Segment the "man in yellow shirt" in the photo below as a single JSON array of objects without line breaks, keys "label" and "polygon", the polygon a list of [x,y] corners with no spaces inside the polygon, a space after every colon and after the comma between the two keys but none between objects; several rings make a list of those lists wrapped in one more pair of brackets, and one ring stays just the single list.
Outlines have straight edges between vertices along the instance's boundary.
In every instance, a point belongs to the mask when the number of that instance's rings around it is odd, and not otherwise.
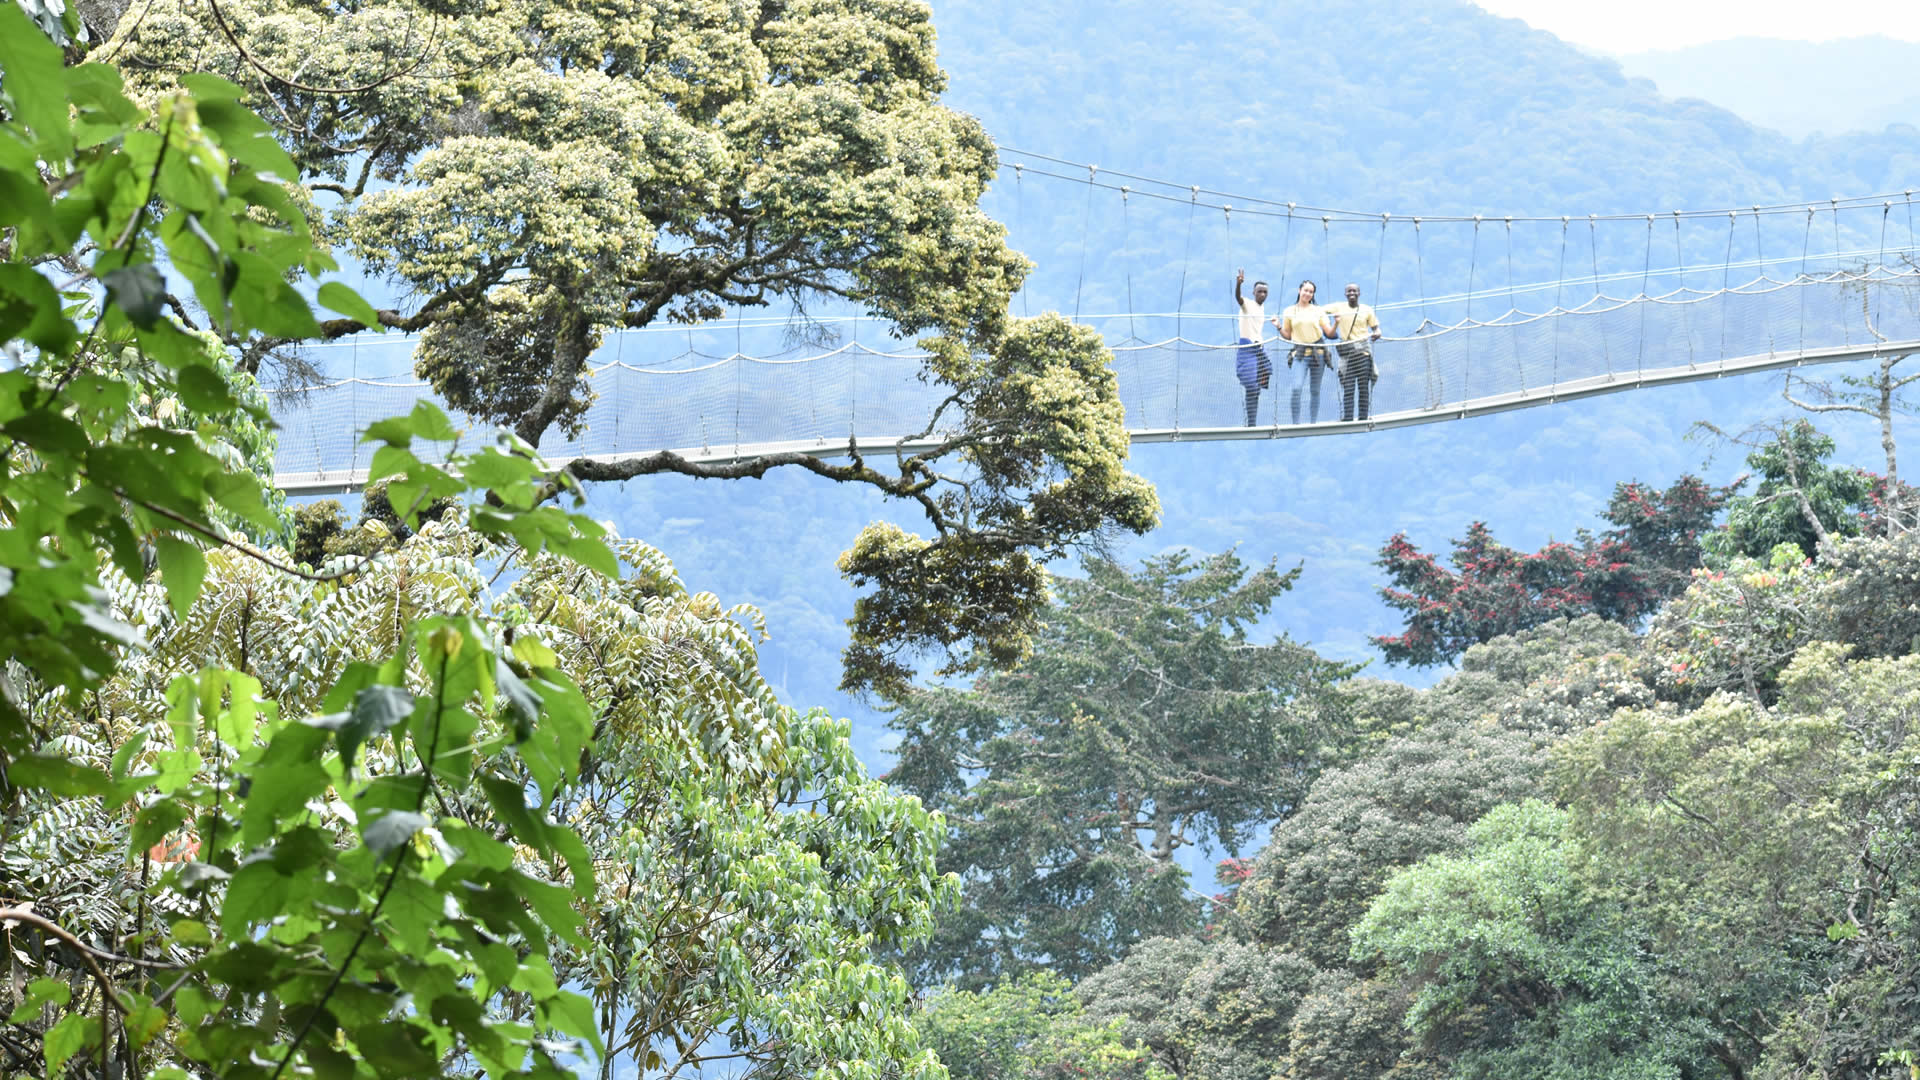
[{"label": "man in yellow shirt", "polygon": [[1316,423],[1320,404],[1322,375],[1332,360],[1325,342],[1335,331],[1324,309],[1315,304],[1316,286],[1313,281],[1302,281],[1298,288],[1296,303],[1286,308],[1281,317],[1272,321],[1282,337],[1291,343],[1288,359],[1289,368],[1297,368],[1290,403],[1292,424],[1300,424],[1302,382],[1310,389],[1309,422]]},{"label": "man in yellow shirt", "polygon": [[1348,283],[1344,290],[1346,303],[1333,305],[1327,312],[1333,320],[1340,362],[1338,375],[1342,390],[1341,421],[1369,420],[1372,387],[1379,380],[1373,359],[1373,342],[1381,337],[1380,326],[1372,307],[1360,303],[1360,290],[1356,283]]}]

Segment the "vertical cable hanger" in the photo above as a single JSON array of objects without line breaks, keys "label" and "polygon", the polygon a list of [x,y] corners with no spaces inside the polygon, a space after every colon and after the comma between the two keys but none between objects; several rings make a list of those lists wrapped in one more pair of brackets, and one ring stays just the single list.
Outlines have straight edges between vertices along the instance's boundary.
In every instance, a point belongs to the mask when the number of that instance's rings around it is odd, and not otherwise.
[{"label": "vertical cable hanger", "polygon": [[1473,220],[1474,225],[1470,259],[1470,266],[1466,296],[1466,317],[1468,325],[1465,330],[1465,345],[1463,361],[1463,375],[1461,396],[1463,401],[1469,396],[1468,390],[1470,383],[1472,349],[1474,337],[1474,331],[1472,307],[1477,266],[1477,256],[1478,238],[1482,219],[1481,215],[1475,214]]},{"label": "vertical cable hanger", "polygon": [[1816,212],[1814,207],[1808,206],[1806,210],[1805,225],[1803,229],[1803,251],[1796,283],[1799,296],[1800,325],[1799,330],[1799,349],[1803,354],[1805,350],[1807,265],[1811,226]]},{"label": "vertical cable hanger", "polygon": [[[1591,264],[1595,300],[1605,298],[1601,288],[1597,259],[1597,217],[1590,213],[1588,217],[1589,221]],[[1607,332],[1607,319],[1600,322],[1601,337],[1603,348],[1603,358],[1609,381],[1613,379],[1614,373],[1611,363],[1610,344],[1610,336]]]},{"label": "vertical cable hanger", "polygon": [[1127,310],[1128,314],[1128,340],[1132,343],[1139,343],[1134,319],[1135,307],[1132,285],[1131,267],[1132,263],[1129,195],[1130,187],[1123,185],[1120,189],[1123,212],[1123,264],[1125,272]]},{"label": "vertical cable hanger", "polygon": [[1650,213],[1645,216],[1647,222],[1645,253],[1643,264],[1643,278],[1639,296],[1639,340],[1636,361],[1636,373],[1643,373],[1646,342],[1646,320],[1650,266],[1651,240],[1655,215]]},{"label": "vertical cable hanger", "polygon": [[1174,373],[1175,380],[1173,429],[1177,437],[1180,427],[1181,382],[1185,341],[1183,329],[1184,303],[1184,294],[1190,262],[1191,241],[1197,203],[1198,185],[1190,187],[1190,209],[1183,252],[1182,265],[1178,299],[1176,305],[1176,333]]},{"label": "vertical cable hanger", "polygon": [[[1679,271],[1679,285],[1682,292],[1686,292],[1685,273],[1685,259],[1682,252],[1681,225],[1680,223],[1681,211],[1675,209],[1672,213],[1676,252],[1676,267]],[[1691,334],[1691,303],[1686,296],[1681,296],[1682,305],[1681,309],[1684,333],[1687,341],[1689,368],[1693,368],[1695,364],[1695,356],[1693,340]]]},{"label": "vertical cable hanger", "polygon": [[1726,342],[1729,300],[1730,296],[1729,287],[1731,259],[1732,254],[1738,215],[1737,211],[1728,211],[1729,231],[1723,263],[1723,280],[1718,299],[1721,308],[1720,359],[1723,365],[1727,357],[1727,346]]},{"label": "vertical cable hanger", "polygon": [[1553,326],[1553,350],[1551,380],[1551,385],[1557,386],[1557,374],[1560,340],[1560,316],[1564,313],[1563,298],[1568,229],[1570,224],[1570,216],[1563,215],[1561,219],[1562,233],[1558,261]]},{"label": "vertical cable hanger", "polygon": [[1416,332],[1422,340],[1425,361],[1426,381],[1425,407],[1430,410],[1438,407],[1440,391],[1436,378],[1432,349],[1432,335],[1428,329],[1431,324],[1428,309],[1427,291],[1424,285],[1424,259],[1422,219],[1416,215],[1412,220],[1416,241],[1416,257],[1417,283],[1420,293],[1422,320],[1419,328]]},{"label": "vertical cable hanger", "polygon": [[[1863,307],[1867,308],[1865,315],[1868,330],[1876,338],[1876,354],[1879,350],[1879,343],[1884,343],[1886,337],[1878,331],[1874,316],[1880,311],[1878,302],[1881,286],[1878,281],[1872,281],[1869,286],[1873,291],[1870,297],[1863,298]],[[1886,200],[1883,204],[1883,215],[1880,233],[1879,251],[1873,272],[1875,277],[1884,278],[1885,268],[1886,232],[1891,210],[1891,202]]]},{"label": "vertical cable hanger", "polygon": [[[1506,270],[1509,305],[1508,318],[1517,313],[1517,303],[1514,290],[1513,278],[1512,215],[1505,217],[1506,245]],[[1510,331],[1509,338],[1521,390],[1525,390],[1527,386],[1524,363],[1521,357],[1518,345],[1518,331]]]},{"label": "vertical cable hanger", "polygon": [[1077,323],[1080,315],[1082,290],[1086,264],[1091,205],[1098,169],[1098,165],[1089,165],[1080,242],[1079,272],[1076,282],[1074,310],[1073,320]]},{"label": "vertical cable hanger", "polygon": [[[1024,206],[1024,186],[1023,181],[1025,164],[1015,163],[1014,167],[1016,174],[1016,222],[1024,228],[1027,222]],[[1023,317],[1030,317],[1029,285],[1024,279],[1020,291]]]}]

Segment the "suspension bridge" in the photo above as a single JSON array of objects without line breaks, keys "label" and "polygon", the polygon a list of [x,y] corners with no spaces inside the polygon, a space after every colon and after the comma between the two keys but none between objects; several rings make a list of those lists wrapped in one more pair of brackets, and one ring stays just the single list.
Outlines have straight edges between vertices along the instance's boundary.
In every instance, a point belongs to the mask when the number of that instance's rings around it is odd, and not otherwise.
[{"label": "suspension bridge", "polygon": [[[1920,248],[1911,191],[1787,204],[1650,213],[1572,216],[1400,215],[1298,205],[1123,174],[1021,151],[1002,150],[1014,187],[1045,183],[1082,192],[1080,272],[1068,314],[1106,336],[1134,442],[1163,442],[1332,436],[1444,421],[1695,380],[1920,352]],[[943,432],[923,433],[944,392],[921,379],[923,354],[866,316],[745,314],[697,327],[647,328],[611,334],[589,372],[595,398],[579,437],[544,439],[541,450],[552,463],[583,456],[612,459],[672,450],[694,461],[729,462],[787,450],[827,456],[932,446]],[[309,358],[336,378],[274,397],[280,433],[277,482],[290,495],[355,490],[366,482],[370,451],[358,441],[366,426],[433,394],[410,374],[411,339],[385,334],[314,347]],[[1338,376],[1326,371],[1317,411],[1308,363],[1287,364],[1288,342],[1264,342],[1274,371],[1248,422],[1245,390],[1236,378],[1237,328],[1230,294],[1235,247],[1272,281],[1269,316],[1293,301],[1293,278],[1322,274],[1319,301],[1337,304],[1342,280],[1366,286],[1385,333],[1375,344],[1371,415],[1343,421]],[[1177,268],[1170,256],[1147,268],[1127,263],[1131,231],[1096,263],[1120,268],[1103,291],[1125,297],[1125,310],[1083,314],[1091,218],[1097,199],[1130,225],[1137,203],[1156,204],[1165,242],[1185,219]],[[1174,294],[1159,310],[1134,311],[1135,285]],[[1457,278],[1459,287],[1429,291],[1428,274]],[[1515,277],[1515,229],[1522,231],[1521,277]]]}]

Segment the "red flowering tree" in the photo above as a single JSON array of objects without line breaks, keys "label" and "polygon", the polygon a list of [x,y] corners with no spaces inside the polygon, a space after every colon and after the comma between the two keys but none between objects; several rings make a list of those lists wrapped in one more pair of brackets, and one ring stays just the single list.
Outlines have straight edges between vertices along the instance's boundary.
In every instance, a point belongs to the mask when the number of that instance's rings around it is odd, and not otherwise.
[{"label": "red flowering tree", "polygon": [[1392,584],[1380,590],[1387,604],[1406,615],[1404,633],[1372,638],[1390,662],[1422,666],[1450,663],[1469,647],[1558,618],[1593,614],[1631,626],[1687,585],[1692,569],[1700,564],[1699,540],[1735,489],[1714,487],[1695,477],[1684,476],[1665,492],[1633,482],[1618,484],[1604,517],[1615,527],[1597,536],[1581,529],[1575,543],[1554,542],[1530,554],[1499,545],[1483,522],[1472,522],[1464,538],[1455,540],[1450,570],[1399,533],[1385,543],[1378,564],[1387,570]]}]

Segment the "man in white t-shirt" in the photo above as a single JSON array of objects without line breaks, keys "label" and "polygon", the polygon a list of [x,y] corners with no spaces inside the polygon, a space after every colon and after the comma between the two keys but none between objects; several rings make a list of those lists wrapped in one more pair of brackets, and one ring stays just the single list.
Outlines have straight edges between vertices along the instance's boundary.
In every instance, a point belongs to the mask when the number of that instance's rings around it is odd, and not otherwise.
[{"label": "man in white t-shirt", "polygon": [[1260,280],[1254,283],[1250,300],[1242,294],[1246,275],[1243,268],[1237,272],[1234,293],[1238,314],[1238,348],[1236,356],[1236,375],[1245,392],[1246,426],[1254,426],[1260,393],[1270,382],[1271,364],[1261,343],[1264,303],[1268,295],[1268,285]]}]

